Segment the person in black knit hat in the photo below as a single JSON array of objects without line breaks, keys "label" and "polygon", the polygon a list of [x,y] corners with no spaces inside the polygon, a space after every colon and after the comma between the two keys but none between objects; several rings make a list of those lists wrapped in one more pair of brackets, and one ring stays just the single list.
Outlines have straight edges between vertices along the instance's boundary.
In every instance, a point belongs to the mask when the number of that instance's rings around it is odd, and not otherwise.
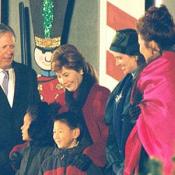
[{"label": "person in black knit hat", "polygon": [[124,29],[116,31],[115,36],[110,47],[111,54],[116,58],[116,64],[120,67],[123,72],[125,76],[114,89],[110,95],[107,102],[106,106],[105,115],[105,121],[109,128],[109,134],[107,143],[106,148],[106,152],[107,162],[106,169],[107,173],[112,174],[122,174],[123,168],[123,163],[125,156],[124,151],[126,140],[134,124],[134,121],[131,121],[130,112],[132,108],[134,118],[138,116],[139,110],[133,108],[130,104],[130,99],[131,91],[137,72],[139,66],[143,65],[145,61],[143,57],[140,53],[139,50],[138,37],[136,31],[133,29]]}]

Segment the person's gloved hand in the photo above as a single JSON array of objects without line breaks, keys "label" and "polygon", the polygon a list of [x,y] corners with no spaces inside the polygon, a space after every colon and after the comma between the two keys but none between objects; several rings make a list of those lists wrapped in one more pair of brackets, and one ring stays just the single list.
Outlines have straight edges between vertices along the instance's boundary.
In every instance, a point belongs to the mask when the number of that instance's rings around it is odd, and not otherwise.
[{"label": "person's gloved hand", "polygon": [[10,155],[9,160],[10,158],[10,163],[12,167],[15,171],[19,169],[20,168],[21,158],[22,160],[22,155],[18,152],[14,152]]},{"label": "person's gloved hand", "polygon": [[129,115],[131,119],[131,122],[134,123],[135,123],[141,111],[140,107],[137,105],[130,105],[129,110]]},{"label": "person's gloved hand", "polygon": [[72,160],[70,163],[70,165],[74,166],[83,171],[86,171],[89,167],[92,162],[92,161],[87,155],[83,154],[77,154]]}]

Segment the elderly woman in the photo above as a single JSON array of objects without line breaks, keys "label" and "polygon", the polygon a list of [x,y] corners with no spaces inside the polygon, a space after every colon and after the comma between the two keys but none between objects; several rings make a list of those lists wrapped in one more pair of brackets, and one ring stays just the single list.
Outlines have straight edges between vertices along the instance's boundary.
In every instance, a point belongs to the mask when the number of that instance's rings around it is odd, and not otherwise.
[{"label": "elderly woman", "polygon": [[110,93],[108,89],[99,85],[96,78],[95,73],[91,65],[85,61],[84,57],[80,53],[75,46],[68,44],[59,47],[55,50],[53,54],[52,67],[56,73],[59,81],[65,89],[65,103],[61,106],[60,112],[70,111],[76,113],[80,118],[83,125],[85,131],[83,136],[85,141],[87,145],[89,145],[85,151],[83,156],[81,156],[82,160],[81,162],[90,162],[86,159],[89,159],[94,162],[94,164],[100,167],[104,167],[105,163],[105,149],[106,141],[108,134],[108,129],[104,122],[104,113],[106,101]]},{"label": "elderly woman", "polygon": [[[145,61],[142,55],[140,54],[139,49],[138,39],[137,32],[133,29],[123,29],[117,31],[115,36],[110,47],[110,51],[116,60],[116,64],[121,68],[125,76],[124,77],[115,88],[108,99],[106,106],[105,116],[105,120],[109,127],[109,135],[107,144],[106,148],[107,162],[107,171],[111,171],[109,170],[112,169],[112,173],[117,174],[120,172],[122,175],[123,163],[125,155],[125,143],[128,136],[134,124],[131,120],[130,113],[131,106],[130,101],[131,90],[136,76],[138,66],[143,65]],[[137,118],[137,111],[135,111],[134,117]]]},{"label": "elderly woman", "polygon": [[142,99],[139,105],[141,112],[135,125],[127,141],[126,148],[125,168],[124,175],[131,175],[137,169],[139,160],[141,154],[141,150],[145,150],[149,158],[157,158],[162,164],[163,174],[168,175],[172,174],[173,165],[172,158],[175,154],[175,109],[174,105],[175,93],[175,52],[174,48],[175,44],[175,26],[173,19],[165,5],[160,7],[151,7],[142,18],[138,19],[137,28],[139,38],[140,50],[146,59],[147,65],[140,73],[138,77],[132,100],[136,100],[134,97],[138,92],[142,94]]}]

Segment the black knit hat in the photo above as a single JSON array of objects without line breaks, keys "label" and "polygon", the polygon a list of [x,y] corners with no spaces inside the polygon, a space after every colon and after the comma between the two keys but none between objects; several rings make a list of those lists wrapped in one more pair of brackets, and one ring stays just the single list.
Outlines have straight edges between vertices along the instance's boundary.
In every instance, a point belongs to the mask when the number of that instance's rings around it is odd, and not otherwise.
[{"label": "black knit hat", "polygon": [[110,47],[110,50],[113,51],[129,55],[138,55],[140,54],[139,50],[138,37],[137,32],[133,29],[122,29],[124,30],[120,30],[116,31],[116,34],[114,38]]}]

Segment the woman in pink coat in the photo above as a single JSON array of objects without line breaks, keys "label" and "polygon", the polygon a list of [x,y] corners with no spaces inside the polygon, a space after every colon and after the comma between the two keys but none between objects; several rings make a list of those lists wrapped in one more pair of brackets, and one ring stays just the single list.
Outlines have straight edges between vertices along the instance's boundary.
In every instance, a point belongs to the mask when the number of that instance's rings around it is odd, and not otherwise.
[{"label": "woman in pink coat", "polygon": [[145,150],[145,151],[149,158],[155,158],[162,163],[162,175],[170,175],[173,171],[173,166],[172,157],[175,156],[175,107],[174,103],[175,99],[175,25],[172,17],[165,6],[160,7],[152,7],[146,12],[145,16],[139,19],[137,25],[138,36],[139,36],[140,51],[144,56],[147,63],[146,67],[142,70],[137,78],[137,82],[134,91],[132,100],[133,102],[138,91],[143,97],[139,105],[141,112],[137,119],[136,124],[129,136],[126,147],[126,154],[124,175],[136,174],[136,169],[138,169],[141,155],[141,150]]}]

